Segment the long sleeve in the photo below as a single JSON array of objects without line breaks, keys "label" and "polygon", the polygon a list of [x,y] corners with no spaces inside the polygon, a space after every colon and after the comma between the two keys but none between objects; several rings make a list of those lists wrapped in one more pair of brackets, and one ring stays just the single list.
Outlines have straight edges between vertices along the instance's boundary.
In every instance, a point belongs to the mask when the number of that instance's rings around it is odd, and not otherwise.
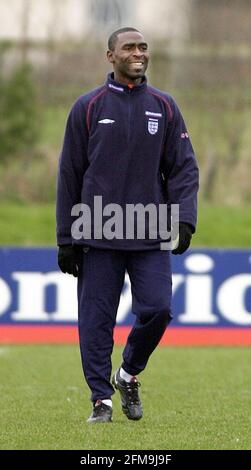
[{"label": "long sleeve", "polygon": [[62,150],[59,162],[57,185],[57,205],[56,209],[57,229],[57,241],[58,245],[63,244],[72,244],[71,231],[71,226],[74,219],[71,215],[72,206],[81,202],[81,194],[84,174],[88,166],[87,150],[88,144],[88,134],[86,126],[85,111],[85,106],[82,98],[79,98],[73,106],[68,117]]},{"label": "long sleeve", "polygon": [[176,103],[172,99],[172,105],[173,115],[168,125],[164,151],[163,166],[163,172],[166,183],[169,204],[179,204],[179,221],[189,223],[192,227],[194,232],[196,228],[197,216],[197,195],[199,184],[199,174],[198,167],[193,148],[182,116]]}]

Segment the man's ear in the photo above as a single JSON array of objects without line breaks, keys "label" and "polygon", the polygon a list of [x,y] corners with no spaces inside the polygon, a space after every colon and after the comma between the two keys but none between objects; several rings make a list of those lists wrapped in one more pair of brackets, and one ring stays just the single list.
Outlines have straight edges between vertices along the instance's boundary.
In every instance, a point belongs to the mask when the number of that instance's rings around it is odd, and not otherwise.
[{"label": "man's ear", "polygon": [[113,51],[109,50],[107,52],[107,58],[110,63],[114,63],[114,55]]}]

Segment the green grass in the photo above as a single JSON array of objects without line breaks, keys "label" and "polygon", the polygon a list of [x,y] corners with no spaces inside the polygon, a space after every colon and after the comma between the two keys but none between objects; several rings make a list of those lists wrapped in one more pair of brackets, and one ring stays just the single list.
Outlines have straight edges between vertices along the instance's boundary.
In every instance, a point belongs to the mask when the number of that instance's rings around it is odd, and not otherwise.
[{"label": "green grass", "polygon": [[[28,246],[55,245],[55,204],[29,204],[2,203],[0,206],[0,245],[21,245]],[[226,206],[219,206],[202,203],[199,206],[199,211],[197,232],[193,238],[192,247],[251,247],[251,206],[236,207]]]},{"label": "green grass", "polygon": [[56,245],[55,224],[55,204],[26,204],[5,203],[0,205],[0,245],[34,246],[49,245]]},{"label": "green grass", "polygon": [[242,248],[247,247],[251,247],[251,206],[249,205],[239,207],[215,205],[208,203],[201,203],[199,206],[197,231],[193,239],[193,247],[197,246],[204,247],[208,246],[217,247],[237,247]]},{"label": "green grass", "polygon": [[[86,420],[91,411],[90,393],[83,379],[78,350],[78,346],[6,346],[0,348],[1,399],[0,416],[0,449],[80,449],[84,450],[105,449],[137,450],[209,449],[251,449],[251,428],[250,407],[251,403],[250,376],[251,348],[194,348],[159,348],[153,355],[146,370],[141,377],[141,395],[144,407],[144,418],[138,422],[130,422],[121,412],[119,398],[115,393],[113,423],[102,425],[87,425]],[[114,369],[120,364],[121,349],[116,347],[113,357]]]}]

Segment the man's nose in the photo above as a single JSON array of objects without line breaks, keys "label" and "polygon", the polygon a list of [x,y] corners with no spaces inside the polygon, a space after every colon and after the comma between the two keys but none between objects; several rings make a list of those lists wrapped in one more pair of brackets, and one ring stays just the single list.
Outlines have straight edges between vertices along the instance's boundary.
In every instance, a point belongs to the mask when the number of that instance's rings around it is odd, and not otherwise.
[{"label": "man's nose", "polygon": [[134,50],[133,55],[138,58],[142,58],[143,56],[143,55],[142,51],[138,48],[136,47]]}]

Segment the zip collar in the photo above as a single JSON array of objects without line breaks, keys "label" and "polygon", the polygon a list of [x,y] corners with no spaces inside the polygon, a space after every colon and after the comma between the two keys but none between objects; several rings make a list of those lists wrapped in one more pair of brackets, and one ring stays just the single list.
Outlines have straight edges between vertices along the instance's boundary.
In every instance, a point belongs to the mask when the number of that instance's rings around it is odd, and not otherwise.
[{"label": "zip collar", "polygon": [[108,74],[107,78],[106,85],[110,92],[111,91],[117,93],[128,93],[126,94],[137,92],[145,91],[145,90],[147,86],[147,80],[146,76],[144,76],[141,83],[132,87],[120,83],[114,80],[114,73],[112,72]]}]

